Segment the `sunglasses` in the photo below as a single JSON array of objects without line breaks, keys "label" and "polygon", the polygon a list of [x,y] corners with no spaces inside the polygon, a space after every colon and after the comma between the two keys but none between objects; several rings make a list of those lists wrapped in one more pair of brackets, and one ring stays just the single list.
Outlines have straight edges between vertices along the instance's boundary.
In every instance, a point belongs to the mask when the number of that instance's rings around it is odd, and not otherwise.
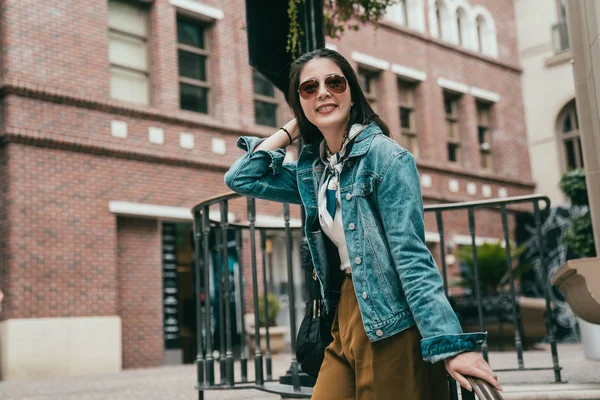
[{"label": "sunglasses", "polygon": [[[335,74],[337,75],[331,75],[325,78],[324,83],[327,90],[333,94],[339,95],[345,92],[347,87],[347,81],[345,77]],[[298,91],[301,97],[306,100],[311,100],[317,96],[319,92],[320,83],[317,79],[312,79],[304,82],[300,85]]]}]

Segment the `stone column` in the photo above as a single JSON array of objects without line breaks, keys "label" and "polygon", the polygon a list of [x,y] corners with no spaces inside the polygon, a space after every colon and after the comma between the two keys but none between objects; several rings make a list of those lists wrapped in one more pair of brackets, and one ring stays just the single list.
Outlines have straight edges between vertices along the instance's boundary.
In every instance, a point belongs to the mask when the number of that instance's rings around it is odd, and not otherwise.
[{"label": "stone column", "polygon": [[593,0],[567,0],[567,21],[573,57],[573,70],[577,103],[577,108],[585,168],[589,202],[595,241],[596,254],[600,258],[600,2]]}]

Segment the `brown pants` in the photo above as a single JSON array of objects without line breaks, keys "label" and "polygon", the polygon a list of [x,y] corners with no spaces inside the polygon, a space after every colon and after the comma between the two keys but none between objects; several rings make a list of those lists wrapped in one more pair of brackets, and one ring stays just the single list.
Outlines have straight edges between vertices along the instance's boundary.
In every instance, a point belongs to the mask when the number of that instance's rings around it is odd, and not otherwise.
[{"label": "brown pants", "polygon": [[432,365],[422,359],[420,348],[421,337],[416,327],[412,327],[389,338],[371,343],[365,333],[352,281],[349,276],[344,281],[340,300],[332,329],[333,341],[326,349],[325,356],[312,396],[316,400],[344,400],[348,399],[369,400],[449,400],[449,390],[443,361]]}]

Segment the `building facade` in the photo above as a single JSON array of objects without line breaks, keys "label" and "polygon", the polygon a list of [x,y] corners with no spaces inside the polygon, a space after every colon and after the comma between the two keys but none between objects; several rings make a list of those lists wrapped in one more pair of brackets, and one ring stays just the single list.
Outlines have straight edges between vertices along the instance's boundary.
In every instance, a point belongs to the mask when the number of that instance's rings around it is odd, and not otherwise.
[{"label": "building facade", "polygon": [[548,195],[554,205],[565,204],[566,199],[559,187],[559,182],[562,175],[569,170],[583,167],[583,159],[575,99],[575,89],[573,77],[572,59],[567,26],[565,0],[548,1],[540,0],[517,0],[515,3],[518,50],[523,70],[522,78],[523,94],[533,177],[539,192]]},{"label": "building facade", "polygon": [[[193,312],[191,221],[190,208],[204,199],[226,191],[222,175],[241,153],[234,144],[240,135],[267,136],[291,117],[281,93],[248,65],[244,2],[215,0],[167,0],[49,1],[9,0],[3,7],[1,46],[2,113],[0,139],[0,287],[6,296],[0,323],[0,357],[3,380],[161,365],[164,361],[189,362],[193,356],[193,322],[185,321]],[[358,72],[361,83],[376,112],[389,124],[393,138],[417,156],[425,203],[451,202],[530,194],[533,190],[523,105],[513,1],[406,0],[393,8],[378,28],[368,26],[327,43],[349,59]],[[458,213],[445,219],[450,278],[460,280],[460,263],[451,257],[454,248],[471,243],[466,216]],[[273,234],[268,246],[271,276],[280,281],[271,290],[285,295],[282,237]],[[476,222],[479,242],[503,237],[499,221],[492,212],[481,211]],[[426,238],[437,259],[439,238],[433,216],[427,216]],[[260,205],[258,222],[269,223],[282,214],[279,205]],[[229,209],[232,220],[245,218],[245,204],[239,201]],[[300,224],[298,210],[294,208],[293,224]],[[300,264],[296,245],[293,263]],[[246,299],[251,294],[248,283],[244,288]],[[300,273],[294,285],[302,287]]]}]

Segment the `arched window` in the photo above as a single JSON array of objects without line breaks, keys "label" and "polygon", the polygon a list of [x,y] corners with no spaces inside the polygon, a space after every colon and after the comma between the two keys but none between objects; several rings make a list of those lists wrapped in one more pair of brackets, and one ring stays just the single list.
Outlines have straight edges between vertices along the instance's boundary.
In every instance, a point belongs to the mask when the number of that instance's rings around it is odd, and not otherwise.
[{"label": "arched window", "polygon": [[444,5],[442,0],[437,0],[435,3],[435,22],[438,35],[439,38],[444,38],[446,33],[444,27],[443,28],[444,23],[444,19],[445,13]]},{"label": "arched window", "polygon": [[495,25],[490,13],[484,8],[478,5],[474,10],[475,20],[476,44],[475,48],[483,54],[493,57],[498,57],[498,52]]},{"label": "arched window", "polygon": [[563,164],[566,170],[578,169],[584,167],[583,156],[579,130],[579,125],[575,100],[571,100],[562,110],[559,114],[557,121],[557,127],[560,143],[562,150]]},{"label": "arched window", "polygon": [[466,12],[464,8],[459,7],[456,12],[457,33],[458,43],[459,45],[464,46],[467,44],[468,40],[467,36],[468,28],[468,21]]},{"label": "arched window", "polygon": [[397,24],[405,26],[409,26],[408,11],[408,6],[407,4],[408,0],[400,0],[400,1],[387,9],[386,14],[389,20]]}]

